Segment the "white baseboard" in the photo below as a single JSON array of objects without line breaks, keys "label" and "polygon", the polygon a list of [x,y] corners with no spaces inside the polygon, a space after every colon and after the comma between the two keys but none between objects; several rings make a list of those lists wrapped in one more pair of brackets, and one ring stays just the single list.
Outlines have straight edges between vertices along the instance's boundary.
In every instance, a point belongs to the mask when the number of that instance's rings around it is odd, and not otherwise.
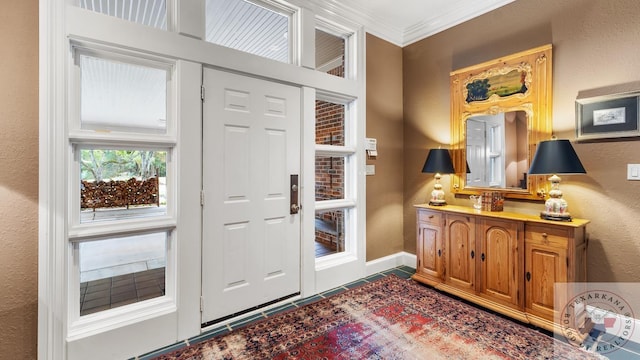
[{"label": "white baseboard", "polygon": [[415,268],[417,260],[416,255],[405,252],[398,252],[398,253],[390,255],[377,259],[370,261],[366,263],[366,274],[367,276],[384,271],[400,266],[407,266]]}]

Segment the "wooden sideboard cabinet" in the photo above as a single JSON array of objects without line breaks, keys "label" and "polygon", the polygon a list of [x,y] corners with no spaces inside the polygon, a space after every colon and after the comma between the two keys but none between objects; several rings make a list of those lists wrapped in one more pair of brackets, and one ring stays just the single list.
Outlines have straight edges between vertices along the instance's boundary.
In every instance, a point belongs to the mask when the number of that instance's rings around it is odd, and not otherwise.
[{"label": "wooden sideboard cabinet", "polygon": [[443,206],[417,205],[417,267],[414,279],[477,304],[524,322],[530,323],[552,331],[556,331],[554,321],[555,311],[554,304],[565,304],[571,294],[566,291],[555,291],[555,283],[586,282],[586,231],[587,220],[575,219],[570,222],[547,221],[535,216],[504,212],[488,212],[460,206],[449,205]]}]

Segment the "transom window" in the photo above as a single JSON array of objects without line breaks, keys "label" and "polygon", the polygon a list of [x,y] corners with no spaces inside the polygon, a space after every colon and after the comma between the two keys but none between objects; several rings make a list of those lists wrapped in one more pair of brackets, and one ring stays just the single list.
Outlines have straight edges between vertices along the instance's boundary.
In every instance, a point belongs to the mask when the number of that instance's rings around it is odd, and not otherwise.
[{"label": "transom window", "polygon": [[345,38],[330,33],[326,30],[316,29],[315,34],[316,47],[315,56],[316,70],[340,77],[345,77]]},{"label": "transom window", "polygon": [[86,9],[133,22],[160,29],[167,30],[167,13],[166,0],[79,0],[80,7]]},{"label": "transom window", "polygon": [[206,30],[205,35],[206,41],[263,57],[287,63],[292,63],[291,46],[292,10],[274,4],[241,0],[206,0]]}]

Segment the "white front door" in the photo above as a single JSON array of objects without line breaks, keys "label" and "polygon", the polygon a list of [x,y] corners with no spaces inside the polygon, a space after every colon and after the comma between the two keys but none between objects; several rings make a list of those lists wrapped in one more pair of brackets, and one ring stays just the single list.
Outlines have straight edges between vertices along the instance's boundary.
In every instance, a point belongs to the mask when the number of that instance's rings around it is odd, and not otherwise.
[{"label": "white front door", "polygon": [[205,100],[203,106],[203,201],[202,294],[203,298],[202,323],[207,324],[245,310],[300,292],[300,214],[290,214],[290,175],[300,173],[300,125],[301,113],[299,88],[212,69],[204,69]]}]

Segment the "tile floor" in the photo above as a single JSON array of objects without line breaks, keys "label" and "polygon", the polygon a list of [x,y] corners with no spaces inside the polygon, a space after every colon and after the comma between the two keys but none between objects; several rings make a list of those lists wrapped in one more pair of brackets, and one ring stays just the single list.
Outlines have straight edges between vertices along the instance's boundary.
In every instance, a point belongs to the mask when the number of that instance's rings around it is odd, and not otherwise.
[{"label": "tile floor", "polygon": [[[85,274],[81,278],[90,279],[80,284],[80,315],[82,316],[109,309],[157,297],[165,295],[165,276],[164,259],[150,265],[150,261],[124,264],[99,269],[99,276],[93,273]],[[316,258],[335,253],[335,248],[322,243],[316,242],[315,250]],[[94,256],[100,256],[97,252]],[[143,265],[136,266],[139,263]]]},{"label": "tile floor", "polygon": [[315,244],[315,257],[317,258],[328,255],[336,253],[336,247],[328,244],[316,241]]},{"label": "tile floor", "polygon": [[84,282],[80,284],[80,315],[82,316],[97,312],[157,297],[164,295],[165,289],[165,267],[149,270]]}]

